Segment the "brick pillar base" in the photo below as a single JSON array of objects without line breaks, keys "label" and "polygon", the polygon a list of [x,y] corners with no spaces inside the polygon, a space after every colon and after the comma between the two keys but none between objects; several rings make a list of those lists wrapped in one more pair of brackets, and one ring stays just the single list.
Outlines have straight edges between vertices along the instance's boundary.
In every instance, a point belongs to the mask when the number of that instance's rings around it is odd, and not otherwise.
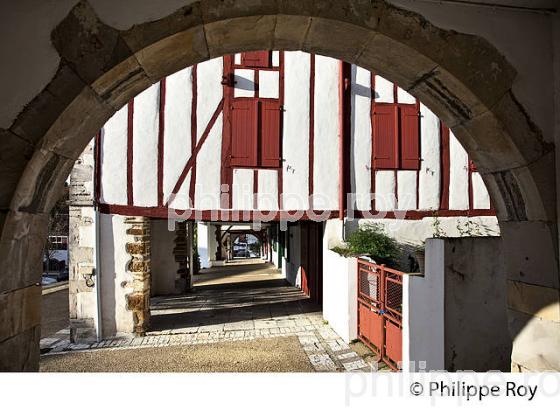
[{"label": "brick pillar base", "polygon": [[126,231],[128,238],[126,245],[126,251],[131,257],[126,270],[132,275],[132,292],[126,296],[126,308],[133,313],[134,333],[141,336],[145,335],[149,325],[150,315],[150,277],[151,273],[150,258],[150,222],[149,218],[143,217],[131,217],[124,220],[128,227]]}]

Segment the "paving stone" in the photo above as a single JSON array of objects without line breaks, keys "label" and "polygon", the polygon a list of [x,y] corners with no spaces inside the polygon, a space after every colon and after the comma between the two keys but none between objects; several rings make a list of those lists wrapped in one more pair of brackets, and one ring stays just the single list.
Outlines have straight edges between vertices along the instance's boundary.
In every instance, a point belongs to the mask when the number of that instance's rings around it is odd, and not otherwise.
[{"label": "paving stone", "polygon": [[278,327],[277,322],[274,320],[255,320],[254,325],[256,330],[257,329],[268,329],[276,327]]},{"label": "paving stone", "polygon": [[343,363],[343,366],[346,371],[351,371],[361,369],[365,367],[366,367],[366,363],[361,359],[359,360],[346,363]]},{"label": "paving stone", "polygon": [[336,366],[328,354],[311,354],[307,357],[309,357],[311,363],[316,371],[336,371]]},{"label": "paving stone", "polygon": [[256,328],[253,321],[239,321],[241,322],[226,323],[223,328],[225,331],[236,330],[248,330]]}]

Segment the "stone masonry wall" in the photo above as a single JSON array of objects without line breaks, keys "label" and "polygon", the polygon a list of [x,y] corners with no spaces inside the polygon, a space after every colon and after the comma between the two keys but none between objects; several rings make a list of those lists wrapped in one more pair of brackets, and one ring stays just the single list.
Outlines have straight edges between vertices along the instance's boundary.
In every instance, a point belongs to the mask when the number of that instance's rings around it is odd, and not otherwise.
[{"label": "stone masonry wall", "polygon": [[70,176],[69,209],[69,305],[71,336],[72,342],[89,341],[96,339],[95,322],[96,313],[95,272],[95,241],[93,176],[94,170],[94,145],[92,140],[76,162]]}]

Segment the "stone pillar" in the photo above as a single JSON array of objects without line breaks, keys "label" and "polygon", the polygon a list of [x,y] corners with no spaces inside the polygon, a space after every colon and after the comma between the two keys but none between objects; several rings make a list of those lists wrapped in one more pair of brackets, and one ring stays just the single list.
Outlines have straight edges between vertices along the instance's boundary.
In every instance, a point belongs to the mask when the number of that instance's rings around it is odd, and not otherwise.
[{"label": "stone pillar", "polygon": [[97,302],[95,288],[95,241],[93,177],[94,173],[94,148],[91,141],[76,162],[70,176],[69,199],[69,295],[70,338],[75,343],[94,341],[96,337],[95,319],[97,315]]},{"label": "stone pillar", "polygon": [[132,278],[132,292],[126,295],[126,306],[127,310],[132,312],[133,318],[133,332],[137,335],[141,336],[145,335],[149,325],[150,315],[150,275],[151,271],[150,266],[150,220],[146,217],[130,217],[125,219],[127,238],[126,251],[131,257],[126,269]]}]

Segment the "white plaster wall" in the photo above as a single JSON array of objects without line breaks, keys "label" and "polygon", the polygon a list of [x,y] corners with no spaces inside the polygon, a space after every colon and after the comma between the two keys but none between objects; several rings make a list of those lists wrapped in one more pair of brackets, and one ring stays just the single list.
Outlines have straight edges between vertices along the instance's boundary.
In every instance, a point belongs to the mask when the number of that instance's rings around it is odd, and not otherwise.
[{"label": "white plaster wall", "polygon": [[468,155],[451,131],[449,144],[450,148],[450,175],[449,198],[449,209],[464,210],[469,208],[468,185]]},{"label": "white plaster wall", "polygon": [[[201,136],[204,132],[218,105],[223,96],[223,87],[221,84],[221,80],[223,73],[223,58],[218,57],[197,65],[197,141],[199,141]],[[218,155],[218,161],[221,159]],[[218,121],[221,125],[221,120]]]},{"label": "white plaster wall", "polygon": [[480,174],[477,172],[473,172],[471,178],[472,178],[473,196],[473,207],[476,209],[490,209],[490,199],[489,194]]},{"label": "white plaster wall", "polygon": [[274,170],[262,170],[258,170],[258,184],[257,205],[259,210],[278,210],[278,171]]},{"label": "white plaster wall", "polygon": [[154,84],[134,99],[133,134],[133,201],[135,206],[157,206],[157,200],[158,135],[159,131],[159,84]]},{"label": "white plaster wall", "polygon": [[275,71],[261,70],[259,73],[259,98],[279,98],[279,72]]},{"label": "white plaster wall", "polygon": [[397,209],[402,210],[411,210],[416,209],[417,185],[417,171],[397,171],[397,192],[398,190],[397,199],[398,197]]},{"label": "white plaster wall", "polygon": [[152,295],[169,295],[175,293],[175,280],[177,271],[179,266],[176,262],[173,254],[175,234],[175,231],[169,231],[167,221],[165,220],[152,220],[151,223],[151,276]]},{"label": "white plaster wall", "polygon": [[251,169],[246,169],[238,168],[233,170],[232,197],[232,209],[247,210],[253,210],[253,185],[254,171]]},{"label": "white plaster wall", "polygon": [[358,66],[352,65],[351,114],[351,158],[350,162],[351,170],[351,189],[356,195],[355,207],[359,210],[371,210],[371,164],[372,142],[371,115],[371,76],[370,72]]},{"label": "white plaster wall", "polygon": [[395,185],[396,182],[395,177],[395,173],[392,169],[387,171],[375,171],[375,204],[376,210],[385,211],[391,211],[396,208]]},{"label": "white plaster wall", "polygon": [[330,220],[325,223],[323,242],[323,318],[328,321],[330,327],[345,341],[349,342],[357,338],[357,280],[356,276],[357,262],[355,258],[345,258],[330,250],[334,246],[342,242],[342,224],[340,220]]},{"label": "white plaster wall", "polygon": [[164,162],[163,181],[164,203],[168,201],[169,194],[171,193],[184,167],[190,157],[191,149],[191,122],[192,100],[192,67],[189,67],[166,78],[166,94],[164,131]]},{"label": "white plaster wall", "polygon": [[[432,217],[428,217],[418,220],[392,219],[362,219],[358,220],[358,226],[375,223],[383,226],[386,232],[400,243],[405,244],[419,244],[424,240],[428,238],[432,238],[435,233],[434,222],[436,219]],[[463,230],[468,220],[476,226],[481,235],[490,236],[500,236],[500,231],[497,218],[492,216],[480,216],[478,217],[442,217],[436,218],[440,225],[440,230],[448,237],[458,237],[462,235],[457,228],[458,224]],[[348,224],[347,235],[357,226]]]},{"label": "white plaster wall", "polygon": [[338,209],[339,171],[338,167],[339,131],[339,94],[338,83],[340,64],[338,60],[317,55],[315,62],[315,91],[314,128],[315,141],[314,146],[314,167],[313,171],[314,183],[314,197],[313,201],[315,209]]},{"label": "white plaster wall", "polygon": [[283,125],[283,154],[283,203],[284,209],[308,209],[309,164],[309,145],[310,77],[310,54],[301,52],[285,52],[285,79]]},{"label": "white plaster wall", "polygon": [[272,54],[272,63],[273,67],[278,67],[280,64],[280,52],[278,51],[273,51]]},{"label": "white plaster wall", "polygon": [[439,239],[428,239],[426,243],[425,277],[404,275],[403,281],[403,371],[432,370],[444,370],[444,358],[444,241]]},{"label": "white plaster wall", "polygon": [[440,204],[441,163],[440,158],[440,122],[436,115],[432,112],[424,105],[420,103],[420,112],[421,118],[420,122],[421,148],[421,161],[419,175],[419,209],[438,209]]},{"label": "white plaster wall", "polygon": [[101,301],[103,334],[107,336],[122,332],[129,333],[133,331],[133,320],[132,313],[126,309],[126,295],[132,292],[131,285],[133,277],[125,270],[130,259],[124,249],[127,241],[125,217],[117,215],[110,215],[100,214],[100,240],[101,290],[103,297]]},{"label": "white plaster wall", "polygon": [[194,207],[190,203],[189,191],[190,189],[190,183],[192,176],[192,171],[189,171],[178,191],[177,194],[170,196],[169,207],[178,210],[184,210],[191,209]]},{"label": "white plaster wall", "polygon": [[395,102],[394,99],[394,90],[393,83],[378,75],[375,75],[375,92],[374,97],[376,102],[383,103],[391,103]]},{"label": "white plaster wall", "polygon": [[200,209],[220,209],[220,188],[221,152],[221,140],[223,120],[223,115],[220,114],[210,132],[204,144],[198,154],[196,167],[197,171],[196,175],[195,208]]},{"label": "white plaster wall", "polygon": [[399,87],[397,87],[397,102],[401,104],[415,104],[417,99],[406,91]]},{"label": "white plaster wall", "polygon": [[127,205],[127,151],[128,109],[126,105],[115,113],[103,127],[101,143],[102,148],[101,153],[101,179],[100,200],[105,203],[123,205]]},{"label": "white plaster wall", "polygon": [[209,268],[210,266],[209,244],[209,240],[208,236],[209,234],[208,225],[201,223],[197,223],[197,242],[198,240],[197,246],[201,267],[202,268]]},{"label": "white plaster wall", "polygon": [[234,69],[234,97],[255,97],[255,70],[249,69]]}]

